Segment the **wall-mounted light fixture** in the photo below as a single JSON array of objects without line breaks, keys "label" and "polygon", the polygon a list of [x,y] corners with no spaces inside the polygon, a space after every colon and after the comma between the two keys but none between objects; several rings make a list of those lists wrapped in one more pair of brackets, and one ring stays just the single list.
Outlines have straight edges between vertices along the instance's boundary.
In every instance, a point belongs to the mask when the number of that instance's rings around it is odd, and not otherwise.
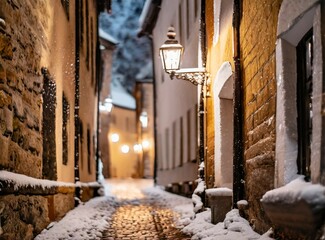
[{"label": "wall-mounted light fixture", "polygon": [[[175,39],[176,35],[173,27],[169,27],[167,34],[168,39],[164,43],[159,50],[162,61],[163,69],[170,75],[171,79],[175,78],[188,81],[195,85],[199,85],[198,91],[199,96],[198,111],[198,121],[199,125],[198,132],[198,145],[199,151],[198,160],[199,166],[205,166],[205,147],[204,136],[206,107],[205,102],[205,97],[209,96],[209,74],[205,68],[191,68],[181,69],[180,67],[181,59],[183,51],[183,46]],[[199,178],[203,181],[205,181],[204,168],[200,167],[198,171],[199,171]]]},{"label": "wall-mounted light fixture", "polygon": [[167,34],[168,39],[164,43],[159,49],[160,55],[162,62],[163,68],[170,76],[172,80],[175,77],[182,80],[186,80],[196,85],[206,85],[208,78],[208,74],[205,68],[190,68],[180,69],[181,59],[183,51],[183,46],[175,39],[176,35],[173,27],[169,27]]},{"label": "wall-mounted light fixture", "polygon": [[148,115],[146,111],[142,111],[140,115],[139,119],[141,123],[141,125],[143,128],[147,128],[148,126]]},{"label": "wall-mounted light fixture", "polygon": [[105,98],[104,102],[100,102],[99,108],[100,112],[108,113],[112,111],[113,103],[112,105],[112,100],[109,96],[108,98]]}]

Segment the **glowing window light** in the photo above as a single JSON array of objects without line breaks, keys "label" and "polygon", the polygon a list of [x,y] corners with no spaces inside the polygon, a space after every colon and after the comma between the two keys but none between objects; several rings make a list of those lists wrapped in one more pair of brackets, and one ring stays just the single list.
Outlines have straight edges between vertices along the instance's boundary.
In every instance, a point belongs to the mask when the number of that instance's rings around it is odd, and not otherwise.
[{"label": "glowing window light", "polygon": [[119,135],[117,133],[113,133],[111,136],[112,143],[113,142],[118,142],[119,140]]},{"label": "glowing window light", "polygon": [[145,112],[142,112],[139,119],[143,128],[147,128],[148,126],[148,116],[147,112],[143,111]]},{"label": "glowing window light", "polygon": [[142,145],[138,144],[136,144],[133,146],[133,150],[136,152],[140,152],[142,149]]},{"label": "glowing window light", "polygon": [[128,145],[123,145],[121,148],[122,153],[128,153],[129,151],[130,150]]},{"label": "glowing window light", "polygon": [[145,149],[149,148],[150,143],[149,142],[148,140],[143,140],[142,143],[142,147]]}]

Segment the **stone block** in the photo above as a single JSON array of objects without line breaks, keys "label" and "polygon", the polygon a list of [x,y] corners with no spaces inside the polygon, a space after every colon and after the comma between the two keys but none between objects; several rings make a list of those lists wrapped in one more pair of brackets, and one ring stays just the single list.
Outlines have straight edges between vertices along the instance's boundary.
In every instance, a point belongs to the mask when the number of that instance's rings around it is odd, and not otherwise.
[{"label": "stone block", "polygon": [[314,205],[307,203],[304,199],[298,200],[291,203],[275,202],[262,202],[262,205],[271,221],[276,235],[281,236],[281,239],[316,239],[317,231],[319,227],[320,229],[322,223],[324,222],[325,212],[324,206],[320,207],[319,203]]},{"label": "stone block", "polygon": [[6,76],[7,74],[7,83],[9,87],[16,89],[18,81],[16,73],[12,70],[7,69]]},{"label": "stone block", "polygon": [[0,83],[5,83],[6,81],[6,71],[2,63],[0,61]]},{"label": "stone block", "polygon": [[1,219],[3,220],[2,225],[4,232],[1,236],[2,239],[32,239],[44,229],[50,222],[48,215],[48,205],[46,197],[36,196],[14,195],[10,195],[0,196],[0,202],[5,206],[3,211],[1,215]]},{"label": "stone block", "polygon": [[227,188],[217,188],[213,189],[207,189],[206,192],[206,197],[207,195],[209,205],[211,209],[211,223],[216,224],[219,222],[223,222],[227,213],[231,210],[232,206],[232,190]]},{"label": "stone block", "polygon": [[25,127],[23,123],[16,117],[14,117],[13,120],[13,128],[12,141],[18,144],[18,145],[22,145],[23,143],[23,132]]},{"label": "stone block", "polygon": [[40,110],[38,113],[37,111],[33,109],[28,106],[25,106],[25,110],[26,122],[28,128],[33,129],[37,131],[39,131],[41,127],[41,114]]},{"label": "stone block", "polygon": [[23,144],[22,142],[22,145],[23,149],[32,153],[33,154],[38,156],[41,153],[42,149],[42,138],[40,134],[40,133],[34,131],[27,128],[22,131]]},{"label": "stone block", "polygon": [[13,49],[10,35],[6,34],[7,33],[0,32],[0,56],[4,59],[12,60],[13,56]]},{"label": "stone block", "polygon": [[40,156],[36,156],[31,153],[27,152],[14,142],[10,142],[9,149],[9,167],[15,171],[17,173],[26,175],[32,177],[37,178],[41,178],[42,176],[42,159]]},{"label": "stone block", "polygon": [[0,135],[0,144],[1,148],[0,155],[0,167],[1,169],[6,168],[8,167],[9,161],[9,144],[10,140],[9,138],[2,135]]},{"label": "stone block", "polygon": [[9,95],[11,94],[9,94],[3,90],[0,90],[0,108],[7,107],[11,105],[12,103],[12,97]]},{"label": "stone block", "polygon": [[3,135],[8,136],[12,135],[13,131],[13,115],[12,111],[11,111],[6,107],[2,109],[0,109],[0,119],[1,125],[3,129],[1,129],[3,134]]},{"label": "stone block", "polygon": [[13,93],[12,98],[12,102],[14,110],[15,116],[21,120],[19,121],[24,121],[25,117],[24,106],[21,95],[17,93]]},{"label": "stone block", "polygon": [[64,194],[60,193],[53,195],[53,206],[51,206],[53,211],[53,216],[52,214],[53,219],[50,219],[56,221],[60,219],[69,211],[74,208],[75,201],[74,198],[74,193]]}]

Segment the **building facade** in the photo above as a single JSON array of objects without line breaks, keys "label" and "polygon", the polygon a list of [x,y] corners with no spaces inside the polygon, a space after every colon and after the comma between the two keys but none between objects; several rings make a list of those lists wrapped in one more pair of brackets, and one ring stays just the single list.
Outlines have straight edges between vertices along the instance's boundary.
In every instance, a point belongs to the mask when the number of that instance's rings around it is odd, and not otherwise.
[{"label": "building facade", "polygon": [[[265,233],[272,226],[274,239],[319,239],[324,223],[324,173],[323,94],[323,35],[324,3],[316,0],[302,1],[283,0],[275,1],[254,1],[236,0],[232,1],[214,0],[201,1],[203,8],[199,13],[205,24],[200,30],[191,24],[190,30],[178,28],[180,22],[185,23],[190,19],[192,12],[186,7],[190,1],[179,1],[172,6],[164,0],[159,11],[152,3],[147,12],[148,19],[155,20],[153,24],[144,23],[149,35],[153,34],[154,49],[155,75],[157,87],[157,123],[158,159],[164,159],[162,163],[158,161],[156,165],[164,167],[163,163],[176,156],[175,161],[182,162],[182,149],[177,147],[177,141],[188,139],[191,126],[184,138],[178,134],[177,126],[169,128],[164,124],[169,122],[160,117],[163,111],[169,111],[172,116],[174,108],[181,112],[184,107],[174,103],[171,110],[169,99],[176,95],[179,102],[185,91],[188,97],[192,94],[183,88],[178,88],[179,81],[160,83],[163,75],[158,50],[166,38],[163,34],[170,25],[174,25],[179,42],[185,47],[182,68],[188,67],[187,63],[198,59],[196,54],[186,52],[191,34],[204,36],[205,48],[201,49],[202,63],[196,62],[196,66],[205,66],[210,76],[208,84],[206,103],[205,154],[205,188],[232,188],[232,207],[240,209],[240,213],[248,220],[256,232]],[[172,144],[175,155],[170,154],[170,148],[164,148],[165,136],[170,135],[170,131],[177,140]],[[156,181],[164,186],[169,182],[159,181],[159,167]],[[169,183],[182,180],[170,179]],[[162,91],[169,83],[167,92]],[[199,102],[193,98],[193,104]],[[197,128],[197,122],[193,128]],[[176,18],[178,23],[173,22]]]},{"label": "building facade", "polygon": [[155,3],[148,0],[143,12],[142,33],[152,37],[154,48],[153,54],[154,68],[154,79],[156,99],[156,144],[157,156],[156,161],[157,171],[156,180],[159,185],[167,186],[173,184],[177,184],[181,182],[193,182],[197,179],[198,171],[196,159],[197,153],[197,105],[198,91],[196,87],[184,81],[175,80],[171,81],[169,75],[164,72],[159,57],[159,46],[163,44],[166,39],[166,35],[168,27],[173,26],[177,33],[177,39],[185,47],[184,56],[182,64],[185,67],[196,67],[199,63],[199,31],[200,1],[174,1],[172,2],[162,1],[160,6],[159,0]]},{"label": "building facade", "polygon": [[[88,187],[90,182],[96,182],[96,157],[98,82],[97,66],[98,62],[97,17],[99,9],[104,9],[107,5],[106,1],[99,4],[95,1],[25,1],[21,2],[1,1],[0,5],[1,87],[1,151],[0,164],[1,192],[0,196],[1,212],[1,238],[10,239],[32,239],[51,222],[62,218],[75,204],[75,196],[85,201],[95,193]],[[83,188],[83,193],[77,190]]]},{"label": "building facade", "polygon": [[109,140],[108,142],[109,131],[110,115],[112,108],[111,85],[111,69],[113,58],[113,53],[118,43],[114,38],[99,28],[99,34],[101,47],[100,47],[102,63],[101,67],[102,71],[101,76],[100,98],[100,123],[100,133],[99,144],[100,156],[103,167],[102,172],[104,178],[110,178],[110,171],[109,166],[110,166]]},{"label": "building facade", "polygon": [[113,108],[111,112],[109,131],[110,161],[110,176],[113,178],[135,178],[140,177],[141,171],[141,149],[138,149],[139,145],[137,137],[136,124],[136,104],[135,99],[131,94],[126,91],[119,80],[112,82],[111,86],[112,90],[112,98]]},{"label": "building facade", "polygon": [[[319,54],[323,47],[319,44],[322,40],[322,1],[267,1],[262,3],[257,1],[206,1],[207,41],[208,45],[207,68],[211,75],[212,98],[208,99],[207,116],[207,161],[206,172],[207,176],[214,175],[214,187],[228,187],[233,189],[233,206],[241,208],[236,202],[243,199],[247,201],[243,213],[257,232],[263,233],[273,226],[275,239],[317,239],[317,232],[323,223],[320,216],[324,216],[324,205],[315,212],[315,203],[301,196],[288,200],[293,194],[298,195],[306,189],[299,185],[294,194],[289,187],[300,181],[312,188],[317,186],[323,188],[322,175],[323,170],[322,163],[322,110],[320,97],[322,93],[322,68],[319,64],[324,57]],[[207,181],[207,188],[212,187],[211,182]],[[315,191],[315,195],[323,193]],[[313,222],[312,227],[307,222]],[[298,213],[292,209],[299,209]]]}]

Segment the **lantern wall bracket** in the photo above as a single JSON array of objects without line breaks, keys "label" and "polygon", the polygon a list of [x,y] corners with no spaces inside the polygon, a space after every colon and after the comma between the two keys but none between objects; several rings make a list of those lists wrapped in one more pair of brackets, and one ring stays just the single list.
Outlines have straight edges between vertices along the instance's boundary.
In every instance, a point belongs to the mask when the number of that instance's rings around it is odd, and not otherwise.
[{"label": "lantern wall bracket", "polygon": [[167,71],[167,72],[170,76],[171,79],[174,79],[174,77],[181,80],[185,80],[190,82],[195,85],[204,85],[206,84],[209,77],[209,75],[205,68],[186,68],[182,69],[174,71]]}]

